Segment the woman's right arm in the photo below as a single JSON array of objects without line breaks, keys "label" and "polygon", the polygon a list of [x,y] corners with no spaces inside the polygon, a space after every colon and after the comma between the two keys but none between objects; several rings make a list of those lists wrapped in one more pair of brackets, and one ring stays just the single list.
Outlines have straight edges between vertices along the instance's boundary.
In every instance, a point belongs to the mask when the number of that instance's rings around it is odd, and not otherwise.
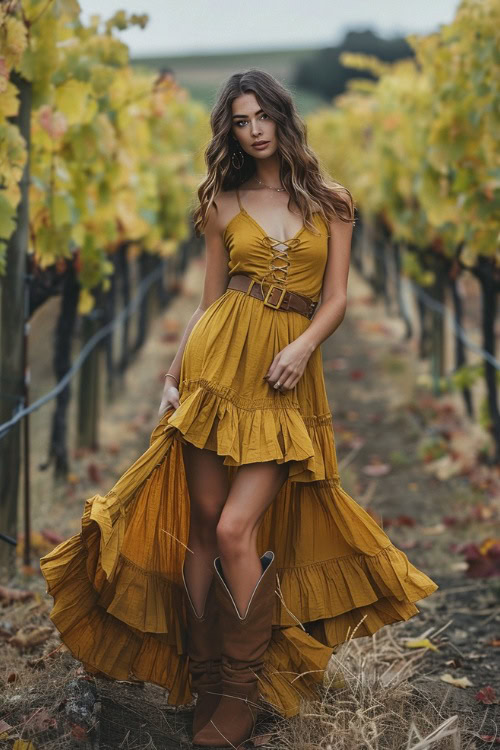
[{"label": "woman's right arm", "polygon": [[[189,321],[181,339],[178,350],[168,370],[179,380],[181,365],[186,343],[194,326],[211,304],[219,298],[226,291],[228,280],[228,254],[224,244],[223,235],[223,226],[221,222],[221,216],[224,212],[217,213],[212,205],[209,211],[207,223],[204,230],[205,242],[205,273],[203,293],[200,302]],[[176,409],[179,405],[179,394],[178,383],[172,378],[166,377],[159,413],[160,418],[171,405]]]}]

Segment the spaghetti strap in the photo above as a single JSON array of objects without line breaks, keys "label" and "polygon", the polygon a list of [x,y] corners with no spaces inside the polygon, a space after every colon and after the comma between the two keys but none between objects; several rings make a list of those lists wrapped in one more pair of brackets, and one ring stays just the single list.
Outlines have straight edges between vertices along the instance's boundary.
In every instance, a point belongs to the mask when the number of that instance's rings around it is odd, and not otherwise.
[{"label": "spaghetti strap", "polygon": [[243,206],[242,206],[239,193],[238,188],[235,188],[238,204],[240,211],[243,210]]}]

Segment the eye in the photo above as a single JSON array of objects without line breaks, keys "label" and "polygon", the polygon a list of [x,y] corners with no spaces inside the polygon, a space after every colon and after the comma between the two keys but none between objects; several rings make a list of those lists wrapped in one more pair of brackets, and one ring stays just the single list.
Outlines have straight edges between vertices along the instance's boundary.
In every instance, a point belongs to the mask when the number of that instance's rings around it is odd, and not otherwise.
[{"label": "eye", "polygon": [[[240,125],[248,122],[248,120],[240,120],[235,124],[238,126]],[[269,120],[269,116],[265,113],[263,113],[260,117],[260,118],[264,117]]]}]

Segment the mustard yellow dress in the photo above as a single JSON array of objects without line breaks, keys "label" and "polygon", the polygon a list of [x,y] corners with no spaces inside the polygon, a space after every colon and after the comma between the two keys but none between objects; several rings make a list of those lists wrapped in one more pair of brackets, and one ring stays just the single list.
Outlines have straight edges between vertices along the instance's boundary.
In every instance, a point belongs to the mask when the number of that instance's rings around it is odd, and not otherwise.
[{"label": "mustard yellow dress", "polygon": [[[305,331],[312,321],[297,312],[275,310],[243,292],[229,289],[208,307],[192,329],[184,350],[179,385],[180,407],[168,410],[153,430],[148,448],[104,496],[94,495],[85,502],[81,531],[41,558],[41,568],[54,603],[51,618],[68,648],[87,670],[119,679],[136,678],[166,687],[170,704],[183,705],[192,699],[187,663],[185,603],[181,571],[188,541],[190,504],[181,445],[185,442],[223,454],[231,482],[239,465],[272,460],[289,463],[289,477],[264,515],[258,536],[258,554],[271,548],[275,553],[278,572],[273,617],[273,631],[260,681],[260,695],[285,717],[298,713],[300,698],[314,698],[333,650],[350,637],[370,636],[385,625],[406,620],[420,612],[414,604],[439,588],[436,583],[410,563],[405,553],[394,546],[379,525],[342,487],[338,471],[331,412],[325,387],[320,346],[315,350],[295,388],[282,394],[262,379],[276,354]],[[273,282],[318,301],[328,252],[328,229],[318,213],[313,215],[318,234],[303,226],[286,244],[272,239],[242,205],[238,194],[240,209],[224,232],[230,274],[247,273],[264,286]]]}]

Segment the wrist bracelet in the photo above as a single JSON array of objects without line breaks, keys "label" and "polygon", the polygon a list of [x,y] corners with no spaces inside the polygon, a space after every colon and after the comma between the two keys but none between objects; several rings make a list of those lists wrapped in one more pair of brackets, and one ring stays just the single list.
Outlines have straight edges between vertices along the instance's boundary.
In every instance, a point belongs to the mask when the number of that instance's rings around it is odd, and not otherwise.
[{"label": "wrist bracelet", "polygon": [[175,381],[176,379],[177,384],[179,384],[179,380],[176,376],[169,372],[167,372],[164,377],[166,378],[168,376],[172,377]]}]

